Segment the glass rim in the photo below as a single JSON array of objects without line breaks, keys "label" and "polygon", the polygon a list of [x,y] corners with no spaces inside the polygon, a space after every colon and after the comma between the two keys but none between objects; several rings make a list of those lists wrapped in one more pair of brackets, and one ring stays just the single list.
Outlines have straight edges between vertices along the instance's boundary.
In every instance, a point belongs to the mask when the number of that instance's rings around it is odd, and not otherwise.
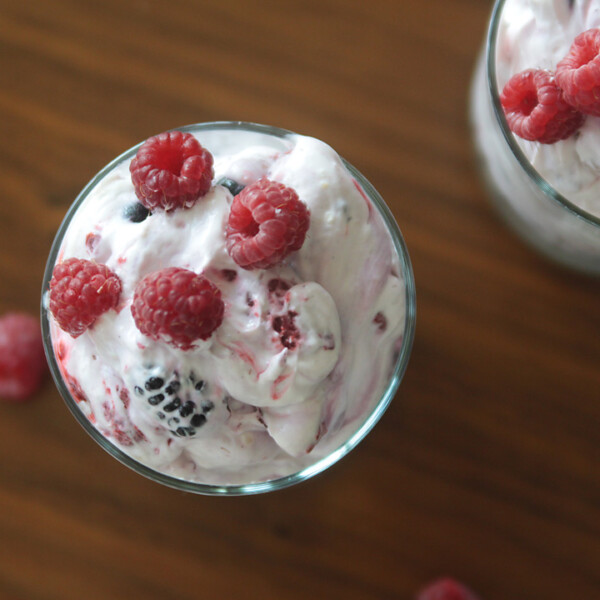
[{"label": "glass rim", "polygon": [[[359,183],[380,214],[391,236],[399,260],[405,287],[405,318],[402,345],[387,387],[376,405],[352,435],[326,456],[292,474],[262,482],[242,484],[211,484],[187,480],[163,473],[133,458],[100,433],[81,411],[63,379],[53,348],[48,311],[44,300],[65,233],[76,211],[97,183],[118,164],[134,155],[143,142],[140,142],[119,155],[100,170],[83,188],[69,208],[55,236],[45,268],[42,287],[41,324],[44,348],[52,376],[59,392],[73,416],[90,436],[106,451],[124,465],[153,481],[175,489],[205,495],[220,495],[235,496],[255,494],[282,489],[306,480],[324,471],[349,453],[371,430],[385,412],[399,387],[407,367],[412,348],[416,325],[416,292],[413,271],[407,248],[398,225],[382,197],[368,180],[354,167],[342,158],[344,165]],[[236,129],[267,134],[282,138],[296,133],[277,127],[240,121],[216,121],[187,125],[172,130],[188,132],[201,130]]]},{"label": "glass rim", "polygon": [[508,126],[500,100],[500,95],[497,84],[496,65],[496,55],[497,37],[500,25],[503,8],[507,0],[495,0],[490,20],[486,41],[486,55],[485,59],[488,89],[491,99],[494,112],[504,138],[519,164],[535,185],[539,188],[553,201],[577,217],[594,225],[600,227],[600,216],[596,216],[573,203],[550,184],[533,166],[522,150]]}]

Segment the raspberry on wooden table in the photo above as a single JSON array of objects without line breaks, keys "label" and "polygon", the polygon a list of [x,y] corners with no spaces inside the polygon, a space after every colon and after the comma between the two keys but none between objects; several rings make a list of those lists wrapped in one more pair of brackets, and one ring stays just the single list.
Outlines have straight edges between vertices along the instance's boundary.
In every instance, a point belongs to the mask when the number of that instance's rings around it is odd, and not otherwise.
[{"label": "raspberry on wooden table", "polygon": [[584,113],[600,117],[600,29],[590,29],[578,35],[575,39],[568,53],[556,67],[556,81],[563,91],[564,99],[571,105]]},{"label": "raspberry on wooden table", "polygon": [[93,325],[97,318],[109,310],[117,307],[121,293],[121,279],[105,265],[79,258],[69,258],[55,266],[50,284],[49,309],[59,326],[73,337],[77,337]]},{"label": "raspberry on wooden table", "polygon": [[310,218],[309,211],[293,189],[266,178],[263,178],[247,186],[233,198],[226,231],[228,252],[233,260],[241,267],[248,269],[267,269],[279,263],[292,252],[298,250],[302,247],[309,226]]},{"label": "raspberry on wooden table", "polygon": [[38,389],[47,370],[47,365],[43,347],[39,320],[30,315],[18,312],[10,312],[0,317],[0,399],[17,401],[27,399]]},{"label": "raspberry on wooden table", "polygon": [[130,164],[130,171],[136,195],[140,201],[148,210],[161,209],[169,211],[181,208],[190,208],[210,190],[213,174],[213,158],[210,152],[204,148],[192,134],[178,131],[162,133],[147,140],[141,145],[136,155]]},{"label": "raspberry on wooden table", "polygon": [[417,595],[416,600],[479,600],[475,594],[465,586],[454,579],[448,578],[443,578],[429,584]]},{"label": "raspberry on wooden table", "polygon": [[169,267],[148,275],[141,280],[136,287],[131,309],[134,320],[139,331],[154,340],[161,339],[173,346],[185,350],[190,349],[196,340],[207,340],[220,325],[223,319],[224,305],[220,290],[205,277],[183,268]]},{"label": "raspberry on wooden table", "polygon": [[500,100],[510,129],[514,134],[526,140],[549,144],[565,139],[577,131],[583,123],[584,115],[565,101],[563,94],[552,74],[548,71],[528,69],[513,76],[504,87],[500,96]]}]

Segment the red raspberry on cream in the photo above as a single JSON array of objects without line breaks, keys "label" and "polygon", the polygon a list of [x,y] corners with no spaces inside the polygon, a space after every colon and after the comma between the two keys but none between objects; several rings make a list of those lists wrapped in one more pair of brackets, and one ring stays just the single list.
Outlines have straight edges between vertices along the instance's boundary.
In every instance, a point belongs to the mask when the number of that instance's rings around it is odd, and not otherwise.
[{"label": "red raspberry on cream", "polygon": [[561,88],[566,102],[583,113],[595,116],[600,116],[600,29],[593,28],[583,32],[576,37],[567,55],[558,64],[556,68],[556,81]]},{"label": "red raspberry on cream", "polygon": [[140,201],[148,210],[161,209],[168,211],[180,208],[189,208],[195,204],[197,200],[209,191],[213,175],[213,157],[191,134],[178,131],[162,133],[147,140],[142,144],[130,165],[130,171],[136,195]]},{"label": "red raspberry on cream", "polygon": [[185,350],[190,349],[195,341],[208,339],[221,323],[223,318],[224,306],[219,289],[205,277],[183,268],[171,267],[149,274],[136,285],[131,310],[137,328],[145,335],[155,340],[161,339],[173,346]]},{"label": "red raspberry on cream", "polygon": [[232,259],[240,266],[246,269],[267,269],[279,263],[292,252],[298,250],[302,247],[310,221],[309,211],[293,189],[264,177],[247,187],[234,197],[230,211],[227,229],[227,248]]},{"label": "red raspberry on cream", "polygon": [[121,294],[121,282],[118,276],[109,269],[106,265],[78,258],[70,258],[55,266],[50,284],[49,309],[59,326],[73,337],[78,337],[94,324],[97,319],[108,310],[116,308]]},{"label": "red raspberry on cream", "polygon": [[551,144],[571,136],[582,124],[584,120],[583,114],[568,104],[565,99],[552,74],[547,71],[528,69],[513,76],[503,88],[500,99],[506,118],[509,127],[514,134],[529,141],[535,141],[546,144]]}]

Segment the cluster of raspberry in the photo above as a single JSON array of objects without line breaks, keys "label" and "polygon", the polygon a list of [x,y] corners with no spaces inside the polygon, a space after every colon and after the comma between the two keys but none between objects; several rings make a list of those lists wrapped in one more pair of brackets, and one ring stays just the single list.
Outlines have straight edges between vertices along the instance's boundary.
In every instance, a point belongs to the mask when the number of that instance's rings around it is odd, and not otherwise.
[{"label": "cluster of raspberry", "polygon": [[[271,268],[302,247],[309,227],[310,217],[308,209],[292,188],[264,177],[244,187],[238,185],[231,203],[225,235],[228,253],[237,265],[246,270]],[[219,288],[205,276],[183,268],[173,266],[148,274],[137,284],[131,305],[131,312],[137,328],[145,335],[184,350],[192,348],[195,340],[207,340],[223,321],[224,305]],[[130,164],[130,173],[137,198],[147,212],[190,209],[210,191],[214,174],[212,156],[191,133],[172,131],[159,134],[145,141]],[[50,285],[49,308],[59,326],[73,337],[77,337],[91,327],[100,316],[109,310],[120,310],[122,284],[118,275],[105,265],[79,258],[69,258],[56,265]]]},{"label": "cluster of raspberry", "polygon": [[580,128],[587,115],[600,116],[600,29],[591,29],[577,35],[568,53],[558,64],[554,72],[532,69],[525,70],[513,76],[503,88],[500,99],[509,128],[516,135],[526,140],[549,144],[568,138]]}]

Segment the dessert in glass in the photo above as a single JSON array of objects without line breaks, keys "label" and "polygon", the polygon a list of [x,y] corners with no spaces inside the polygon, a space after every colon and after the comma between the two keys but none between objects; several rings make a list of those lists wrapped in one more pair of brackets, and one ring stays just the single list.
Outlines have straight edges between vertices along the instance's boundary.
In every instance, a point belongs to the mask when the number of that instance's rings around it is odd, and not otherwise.
[{"label": "dessert in glass", "polygon": [[478,60],[471,91],[471,118],[473,135],[483,177],[495,205],[511,227],[525,240],[546,256],[566,266],[592,274],[600,274],[600,105],[600,29],[600,2],[596,0],[497,0],[493,9],[487,38]]},{"label": "dessert in glass", "polygon": [[154,136],[115,159],[94,177],[74,202],[58,232],[48,260],[43,287],[42,319],[45,348],[55,381],[70,410],[87,432],[110,454],[145,477],[182,490],[206,494],[242,495],[279,489],[304,480],[326,469],[353,449],[380,418],[397,391],[409,359],[415,327],[415,288],[408,252],[393,216],[373,186],[324,142],[277,128],[242,122],[215,122],[192,125]]}]

